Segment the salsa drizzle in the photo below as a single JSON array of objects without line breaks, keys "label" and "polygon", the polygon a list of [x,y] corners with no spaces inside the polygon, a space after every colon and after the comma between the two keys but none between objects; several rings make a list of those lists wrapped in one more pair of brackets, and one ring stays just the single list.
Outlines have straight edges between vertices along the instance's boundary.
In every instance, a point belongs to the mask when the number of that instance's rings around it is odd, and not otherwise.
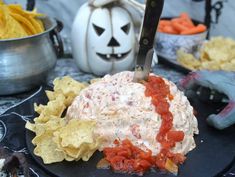
[{"label": "salsa drizzle", "polygon": [[161,149],[160,153],[156,156],[156,167],[160,168],[161,169],[165,169],[166,164],[168,158],[176,164],[181,163],[186,159],[183,155],[178,153],[174,154],[175,153],[170,152],[170,149],[174,147],[176,143],[176,142],[180,142],[183,140],[184,136],[184,132],[180,131],[172,130],[173,126],[173,116],[169,109],[171,107],[170,106],[167,100],[171,100],[174,98],[173,97],[170,93],[169,85],[166,84],[164,80],[160,77],[154,76],[149,76],[148,80],[149,81],[144,84],[146,88],[145,93],[146,96],[152,98],[152,103],[155,107],[155,111],[161,116],[162,121],[159,132],[156,136],[156,140],[161,144]]}]

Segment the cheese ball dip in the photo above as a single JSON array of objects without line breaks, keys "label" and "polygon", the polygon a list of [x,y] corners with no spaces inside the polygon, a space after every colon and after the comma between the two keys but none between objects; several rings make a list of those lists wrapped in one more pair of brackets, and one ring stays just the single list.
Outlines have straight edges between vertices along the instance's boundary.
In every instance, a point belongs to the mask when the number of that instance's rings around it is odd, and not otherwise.
[{"label": "cheese ball dip", "polygon": [[[162,122],[161,115],[157,113],[153,104],[151,97],[147,97],[145,94],[146,87],[142,84],[133,82],[133,72],[125,71],[126,72],[121,72],[114,75],[107,75],[100,80],[92,84],[83,90],[81,92],[75,99],[72,104],[68,109],[66,117],[70,119],[95,120],[97,123],[97,127],[95,131],[95,134],[103,136],[105,140],[101,147],[101,150],[106,147],[110,147],[114,146],[114,140],[120,140],[129,139],[134,145],[143,150],[147,150],[148,149],[152,151],[153,155],[157,155],[161,150],[161,144],[157,141],[156,136],[160,130],[161,124]],[[168,85],[172,99],[167,99],[169,106],[169,110],[173,117],[173,122],[172,130],[177,131],[182,131],[184,135],[182,142],[176,142],[174,147],[171,148],[171,152],[184,154],[195,148],[194,134],[198,134],[198,128],[197,121],[193,113],[193,109],[187,99],[181,91],[177,89],[175,84],[165,79],[163,79],[166,85]]]}]

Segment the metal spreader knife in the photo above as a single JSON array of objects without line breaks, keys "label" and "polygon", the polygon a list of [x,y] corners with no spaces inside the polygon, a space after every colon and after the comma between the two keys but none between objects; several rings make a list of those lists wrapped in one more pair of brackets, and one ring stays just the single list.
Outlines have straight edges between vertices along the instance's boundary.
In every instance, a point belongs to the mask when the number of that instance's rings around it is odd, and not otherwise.
[{"label": "metal spreader knife", "polygon": [[147,80],[148,76],[150,72],[153,55],[153,46],[156,32],[159,21],[162,11],[164,3],[164,0],[147,0],[146,5],[144,19],[143,21],[141,33],[139,41],[139,50],[137,56],[134,75],[133,82],[138,82],[142,80]]}]

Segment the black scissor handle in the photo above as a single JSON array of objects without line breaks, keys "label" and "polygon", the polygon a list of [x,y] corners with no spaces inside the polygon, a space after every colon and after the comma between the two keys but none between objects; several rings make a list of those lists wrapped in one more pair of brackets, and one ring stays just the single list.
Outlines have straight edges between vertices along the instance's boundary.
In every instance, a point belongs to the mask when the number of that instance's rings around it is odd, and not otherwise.
[{"label": "black scissor handle", "polygon": [[26,10],[31,11],[34,9],[35,5],[35,0],[27,0],[26,9]]}]

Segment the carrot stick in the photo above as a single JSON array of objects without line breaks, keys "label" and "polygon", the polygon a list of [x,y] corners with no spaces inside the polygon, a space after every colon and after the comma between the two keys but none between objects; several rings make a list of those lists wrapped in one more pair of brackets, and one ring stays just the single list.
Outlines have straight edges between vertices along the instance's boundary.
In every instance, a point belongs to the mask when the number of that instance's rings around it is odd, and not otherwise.
[{"label": "carrot stick", "polygon": [[195,27],[194,26],[193,22],[191,25],[188,20],[183,18],[175,18],[171,20],[171,22],[178,23],[183,25],[187,27],[193,27],[191,26]]},{"label": "carrot stick", "polygon": [[187,31],[189,28],[185,26],[184,25],[179,23],[180,22],[174,21],[172,21],[172,26],[175,30],[179,32],[179,33],[183,31]]},{"label": "carrot stick", "polygon": [[169,20],[160,20],[159,25],[162,26],[170,25],[171,23],[171,21]]},{"label": "carrot stick", "polygon": [[165,31],[161,28],[158,28],[157,31],[159,32],[163,32]]},{"label": "carrot stick", "polygon": [[200,24],[195,27],[181,32],[180,34],[185,35],[195,34],[200,33],[206,31],[206,29],[207,29],[205,25],[201,24]]},{"label": "carrot stick", "polygon": [[181,18],[174,18],[170,20],[172,21],[170,22],[175,22],[180,23],[184,20]]},{"label": "carrot stick", "polygon": [[192,23],[191,24],[192,20],[191,22],[187,22],[186,20],[184,21],[182,21],[181,24],[188,28],[192,28],[196,26]]},{"label": "carrot stick", "polygon": [[179,32],[175,30],[172,26],[168,25],[170,26],[164,26],[163,31],[163,32],[171,34],[179,34]]},{"label": "carrot stick", "polygon": [[188,18],[189,19],[190,18],[187,12],[183,12],[180,14],[180,18],[184,18],[184,19]]},{"label": "carrot stick", "polygon": [[185,19],[185,21],[189,27],[195,27],[195,26],[191,19],[190,18],[186,18],[188,19]]},{"label": "carrot stick", "polygon": [[192,21],[188,14],[185,12],[184,12],[180,14],[180,18],[184,20],[186,22],[187,22],[188,25],[186,26],[193,27],[195,26]]},{"label": "carrot stick", "polygon": [[161,26],[160,27],[160,23],[157,29],[158,32],[164,32],[163,29],[165,27]]}]

